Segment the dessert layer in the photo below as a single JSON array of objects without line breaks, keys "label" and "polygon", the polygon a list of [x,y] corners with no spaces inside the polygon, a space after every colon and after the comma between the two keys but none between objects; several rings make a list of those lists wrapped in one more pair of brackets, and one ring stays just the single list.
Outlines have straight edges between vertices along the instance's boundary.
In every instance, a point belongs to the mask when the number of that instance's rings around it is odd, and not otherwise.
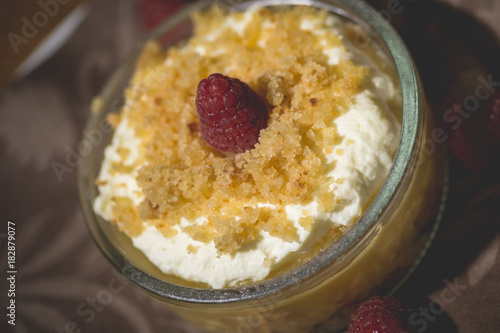
[{"label": "dessert layer", "polygon": [[[390,109],[400,103],[399,92],[391,78],[389,67],[373,49],[357,50],[349,40],[361,32],[356,27],[324,12],[304,7],[272,11],[257,7],[245,13],[228,13],[216,7],[207,13],[197,14],[195,34],[186,45],[163,52],[155,45],[149,45],[141,59],[127,94],[127,102],[120,116],[112,143],[107,149],[98,182],[100,193],[94,204],[96,212],[116,224],[133,239],[134,245],[165,273],[221,288],[264,279],[272,270],[293,259],[294,254],[311,250],[311,245],[330,234],[340,234],[360,216],[381,185],[391,166],[401,127]],[[254,149],[234,156],[221,155],[204,144],[198,132],[194,98],[198,81],[214,72],[237,77],[248,84],[267,100],[270,113],[268,127],[261,131],[259,142]]]}]

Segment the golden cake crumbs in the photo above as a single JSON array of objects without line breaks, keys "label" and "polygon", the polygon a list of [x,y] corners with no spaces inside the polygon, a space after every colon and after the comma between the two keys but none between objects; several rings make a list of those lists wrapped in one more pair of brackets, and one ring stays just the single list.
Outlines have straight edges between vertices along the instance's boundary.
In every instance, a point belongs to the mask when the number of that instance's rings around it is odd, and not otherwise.
[{"label": "golden cake crumbs", "polygon": [[299,219],[299,223],[304,229],[308,231],[310,230],[312,225],[314,221],[314,218],[310,216],[305,216],[307,217],[302,217]]},{"label": "golden cake crumbs", "polygon": [[191,245],[188,245],[186,249],[188,253],[193,254],[197,253],[199,249],[199,247]]},{"label": "golden cake crumbs", "polygon": [[107,118],[108,123],[112,125],[115,129],[117,127],[121,120],[121,116],[115,113],[112,113],[108,115]]},{"label": "golden cake crumbs", "polygon": [[95,183],[96,186],[103,186],[107,184],[109,182],[98,179],[96,179],[94,183]]},{"label": "golden cake crumbs", "polygon": [[163,221],[159,220],[154,223],[154,224],[157,229],[161,231],[162,235],[168,238],[170,238],[175,236],[178,234],[178,230],[174,228],[174,226],[167,224]]},{"label": "golden cake crumbs", "polygon": [[[327,17],[329,13],[308,7],[298,7],[282,10],[260,10],[248,24],[241,36],[234,29],[226,28],[211,39],[203,37],[206,31],[214,31],[229,13],[218,7],[214,7],[207,12],[194,14],[195,33],[185,46],[162,51],[157,43],[148,44],[138,63],[130,88],[126,92],[126,106],[122,110],[135,132],[144,142],[142,147],[143,159],[136,179],[145,197],[138,210],[130,200],[116,198],[113,213],[115,223],[132,238],[144,228],[143,221],[154,226],[167,237],[175,235],[178,228],[194,239],[204,243],[214,242],[220,254],[233,252],[254,241],[262,230],[287,242],[297,241],[297,230],[285,211],[285,205],[306,205],[316,198],[320,211],[332,211],[341,198],[334,198],[330,185],[335,181],[327,176],[330,167],[326,157],[338,139],[333,121],[348,109],[368,70],[347,60],[340,60],[339,65],[329,65],[318,36],[309,31],[300,29],[300,22],[305,18]],[[198,82],[209,75],[218,72],[242,80],[267,101],[271,110],[267,128],[261,131],[259,141],[254,149],[229,157],[222,155],[205,144],[199,135],[195,99]],[[128,173],[135,165],[112,163],[110,173]],[[331,46],[341,46],[341,40],[333,32],[321,37]],[[307,216],[300,219],[300,225],[309,230],[315,219]],[[197,222],[188,226],[181,226],[181,219]],[[120,120],[114,116],[108,120],[115,126]],[[273,22],[273,26],[263,27],[263,20]],[[120,152],[124,161],[129,153],[125,150]],[[260,46],[262,40],[273,47]],[[330,233],[337,238],[338,228]],[[198,52],[199,48],[205,50],[202,57]]]},{"label": "golden cake crumbs", "polygon": [[128,157],[130,153],[130,149],[125,147],[119,147],[118,149],[117,147],[117,152],[120,156],[122,160],[126,160]]},{"label": "golden cake crumbs", "polygon": [[137,236],[142,233],[143,228],[141,223],[136,223],[141,220],[139,215],[132,200],[127,197],[113,197],[114,204],[113,207],[113,215],[119,223],[120,230],[125,232],[131,237]]}]

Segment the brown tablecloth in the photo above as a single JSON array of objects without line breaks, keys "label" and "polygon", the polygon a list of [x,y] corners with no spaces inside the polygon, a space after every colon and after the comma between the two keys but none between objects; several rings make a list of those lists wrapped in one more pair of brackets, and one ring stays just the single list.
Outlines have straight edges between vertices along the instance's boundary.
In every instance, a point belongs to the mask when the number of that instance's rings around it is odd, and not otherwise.
[{"label": "brown tablecloth", "polygon": [[[64,163],[69,151],[77,147],[92,97],[98,93],[106,79],[124,56],[141,36],[137,15],[137,3],[131,0],[93,1],[89,16],[63,48],[22,81],[11,83],[0,95],[0,262],[1,300],[0,332],[200,332],[197,328],[179,319],[157,301],[150,298],[120,278],[96,247],[86,229],[79,207],[75,168],[65,174],[60,182],[51,165],[54,161]],[[500,171],[500,163],[494,163],[483,174],[473,175],[464,170],[452,157],[450,197],[441,229],[427,257],[399,294],[402,299],[414,302],[417,313],[414,317],[415,325],[419,332],[500,332]],[[391,15],[391,21],[400,31],[411,49],[421,73],[429,99],[437,114],[475,91],[478,75],[499,74],[500,0],[447,0],[447,4],[422,0],[402,1],[403,11]],[[9,298],[7,245],[8,221],[15,222],[16,264],[17,274],[15,288],[16,326],[9,325],[5,313]],[[372,4],[382,10],[389,8],[387,1],[373,0]]]}]

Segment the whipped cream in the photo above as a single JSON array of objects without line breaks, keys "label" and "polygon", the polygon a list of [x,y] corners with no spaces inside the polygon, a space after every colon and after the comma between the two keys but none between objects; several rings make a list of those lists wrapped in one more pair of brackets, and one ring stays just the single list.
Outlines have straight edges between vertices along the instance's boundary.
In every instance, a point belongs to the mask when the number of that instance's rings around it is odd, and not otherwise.
[{"label": "whipped cream", "polygon": [[[204,222],[204,217],[191,221],[182,218],[180,225],[174,227],[178,232],[175,236],[167,238],[153,226],[146,226],[142,234],[132,238],[133,244],[147,256],[149,260],[165,273],[175,275],[188,280],[205,283],[214,288],[223,288],[237,285],[243,282],[254,282],[264,279],[271,271],[292,258],[290,254],[301,251],[307,240],[321,239],[332,224],[350,226],[361,215],[375,195],[390,169],[399,138],[400,126],[387,104],[400,98],[392,80],[371,62],[367,89],[356,95],[349,110],[333,121],[341,138],[340,142],[327,157],[327,163],[334,165],[328,176],[336,181],[329,188],[341,201],[332,212],[320,212],[316,199],[306,205],[287,205],[285,209],[288,219],[294,223],[298,233],[297,241],[287,242],[262,230],[256,241],[231,254],[219,254],[213,241],[207,244],[194,240],[181,229]],[[99,176],[102,183],[99,187],[100,193],[94,204],[94,210],[105,219],[112,220],[112,196],[130,197],[137,206],[145,198],[136,180],[138,166],[130,174],[110,173],[109,167],[113,162],[131,165],[141,158],[141,140],[137,137],[124,116],[115,132],[112,142],[105,150],[105,156]],[[320,37],[328,29],[333,29],[340,36],[345,35],[340,20],[331,16],[326,22],[309,20],[302,22],[301,29],[311,31]],[[324,53],[328,58],[330,65],[335,65],[342,59],[360,58],[352,48],[345,48],[350,45],[346,42],[342,46],[331,48],[325,46]],[[255,8],[245,14],[242,20],[233,25],[234,18],[229,19],[225,27],[230,26],[241,35],[247,22],[252,19]],[[314,226],[307,231],[298,223],[305,213],[314,218]],[[119,153],[120,146],[127,148],[130,152],[124,162]],[[202,57],[205,52],[204,47],[191,45]],[[263,27],[269,27],[272,23],[264,22]],[[265,45],[265,40],[260,40],[257,45]]]}]

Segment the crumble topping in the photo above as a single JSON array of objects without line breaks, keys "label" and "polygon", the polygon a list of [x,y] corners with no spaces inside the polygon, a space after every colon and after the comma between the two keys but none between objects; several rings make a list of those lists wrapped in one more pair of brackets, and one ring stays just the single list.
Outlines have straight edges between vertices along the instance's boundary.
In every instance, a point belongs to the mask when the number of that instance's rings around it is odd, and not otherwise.
[{"label": "crumble topping", "polygon": [[[147,225],[153,225],[166,237],[174,237],[180,229],[195,240],[205,243],[214,242],[219,254],[230,253],[254,241],[262,230],[289,243],[298,239],[297,229],[287,216],[285,205],[306,205],[316,199],[320,211],[331,211],[343,198],[336,198],[330,188],[333,183],[343,181],[326,176],[333,167],[326,157],[340,140],[333,121],[349,109],[354,95],[359,92],[368,69],[343,59],[333,66],[323,51],[326,46],[343,48],[341,38],[331,31],[320,37],[310,31],[301,29],[301,22],[309,17],[319,22],[326,21],[329,13],[309,7],[276,10],[258,9],[241,33],[221,24],[229,14],[219,7],[214,7],[207,12],[194,14],[195,32],[186,45],[163,51],[158,44],[149,43],[140,59],[130,87],[126,92],[126,103],[120,118],[126,117],[136,136],[142,139],[141,155],[131,162],[126,147],[120,151],[122,163],[110,163],[110,174],[135,173],[144,198],[138,208],[131,198],[113,197],[113,220],[130,238],[141,234]],[[258,144],[252,150],[227,157],[207,146],[200,137],[195,102],[196,89],[199,81],[216,71],[242,80],[267,101],[270,114],[267,128],[261,131]],[[299,223],[305,230],[310,229],[314,222],[313,216],[300,217]],[[115,127],[120,119],[113,115],[112,123]],[[207,30],[216,32],[206,37]],[[343,150],[335,150],[340,156]]]}]

